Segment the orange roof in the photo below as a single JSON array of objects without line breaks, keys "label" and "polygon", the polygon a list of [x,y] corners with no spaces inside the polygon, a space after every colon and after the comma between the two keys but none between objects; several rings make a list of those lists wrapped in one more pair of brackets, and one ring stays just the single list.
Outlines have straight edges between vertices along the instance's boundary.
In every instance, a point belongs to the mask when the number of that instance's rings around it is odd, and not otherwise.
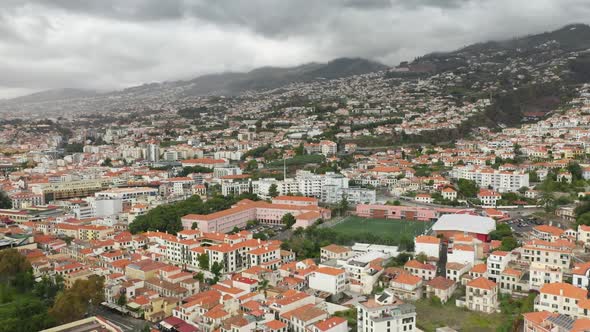
[{"label": "orange roof", "polygon": [[585,332],[590,330],[590,319],[584,318],[579,318],[575,320],[571,329],[571,332]]},{"label": "orange roof", "polygon": [[436,268],[435,266],[430,264],[426,264],[416,260],[409,260],[409,261],[405,263],[404,267],[420,269],[429,270],[436,270]]},{"label": "orange roof", "polygon": [[320,248],[325,250],[336,253],[344,253],[352,251],[349,248],[333,244],[330,244],[330,245]]},{"label": "orange roof", "polygon": [[538,225],[540,226],[535,226],[534,229],[540,232],[547,233],[548,233],[554,236],[559,236],[565,232],[561,229],[557,227],[548,225]]},{"label": "orange roof", "polygon": [[346,272],[342,269],[329,267],[321,267],[317,269],[316,268],[315,272],[329,275],[336,276],[340,275],[345,273]]},{"label": "orange roof", "polygon": [[464,251],[474,251],[474,247],[469,245],[457,244],[456,243],[453,247],[453,251],[457,250]]},{"label": "orange roof", "polygon": [[589,268],[590,270],[590,262],[587,262],[583,263],[575,264],[572,274],[584,275]]},{"label": "orange roof", "polygon": [[561,282],[559,283],[555,283],[543,284],[539,292],[542,293],[572,298],[581,299],[586,298],[587,290],[573,286],[573,285]]},{"label": "orange roof", "polygon": [[312,202],[316,202],[318,201],[317,198],[301,196],[288,196],[284,195],[282,196],[278,196],[272,199],[275,200],[282,200],[293,201]]},{"label": "orange roof", "polygon": [[264,324],[272,330],[279,330],[284,328],[288,325],[278,320],[272,320]]},{"label": "orange roof", "polygon": [[539,312],[534,312],[524,313],[523,315],[525,320],[528,321],[532,322],[537,325],[539,325],[543,322],[548,318],[554,314],[547,311],[541,311]]},{"label": "orange roof", "polygon": [[487,270],[487,265],[484,263],[480,264],[478,264],[473,267],[470,271],[470,272],[479,273],[481,274],[486,272]]},{"label": "orange roof", "polygon": [[391,281],[394,282],[403,284],[414,285],[415,285],[422,281],[422,278],[409,274],[401,274],[396,277],[396,278]]},{"label": "orange roof", "polygon": [[468,287],[472,287],[477,288],[490,290],[496,287],[496,283],[488,279],[483,277],[479,277],[471,281],[467,284]]},{"label": "orange roof", "polygon": [[327,331],[333,328],[346,322],[347,322],[345,318],[334,316],[327,319],[317,323],[315,325],[316,328],[321,331]]},{"label": "orange roof", "polygon": [[315,220],[320,218],[321,216],[321,214],[319,212],[315,211],[310,211],[298,215],[296,216],[296,220]]},{"label": "orange roof", "polygon": [[426,235],[416,236],[415,241],[416,243],[435,244],[440,244],[440,239],[436,237]]},{"label": "orange roof", "polygon": [[196,159],[191,159],[183,160],[182,163],[185,164],[216,164],[223,163],[227,162],[223,159],[203,158],[200,158]]},{"label": "orange roof", "polygon": [[442,289],[444,290],[448,289],[454,285],[455,281],[445,278],[441,276],[438,276],[428,282],[427,285],[434,288],[438,289]]},{"label": "orange roof", "polygon": [[487,189],[481,189],[477,195],[479,197],[491,197],[489,196],[501,197],[501,195],[494,191]]},{"label": "orange roof", "polygon": [[523,272],[522,271],[510,268],[507,268],[502,271],[502,274],[519,277],[520,276],[521,276]]},{"label": "orange roof", "polygon": [[453,237],[453,241],[456,243],[457,242],[466,242],[471,243],[474,241],[474,237],[466,235],[460,234],[458,234]]}]

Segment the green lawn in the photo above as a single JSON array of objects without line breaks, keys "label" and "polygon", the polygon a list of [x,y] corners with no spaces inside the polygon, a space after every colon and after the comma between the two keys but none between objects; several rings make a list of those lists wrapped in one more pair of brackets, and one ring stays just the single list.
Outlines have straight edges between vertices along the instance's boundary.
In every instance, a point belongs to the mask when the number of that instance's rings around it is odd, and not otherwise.
[{"label": "green lawn", "polygon": [[423,233],[432,226],[433,222],[414,221],[387,219],[381,219],[363,218],[355,216],[350,216],[343,220],[343,221],[332,227],[332,229],[338,232],[349,234],[364,232],[368,232],[378,236],[384,236],[398,240],[405,235],[413,239],[414,237]]},{"label": "green lawn", "polygon": [[439,327],[448,326],[458,331],[472,331],[485,332],[498,331],[501,324],[508,318],[504,315],[500,314],[485,314],[467,310],[467,309],[456,307],[453,299],[444,305],[435,305],[428,299],[421,300],[415,303],[417,315],[417,326],[425,332],[430,332],[434,331]]}]

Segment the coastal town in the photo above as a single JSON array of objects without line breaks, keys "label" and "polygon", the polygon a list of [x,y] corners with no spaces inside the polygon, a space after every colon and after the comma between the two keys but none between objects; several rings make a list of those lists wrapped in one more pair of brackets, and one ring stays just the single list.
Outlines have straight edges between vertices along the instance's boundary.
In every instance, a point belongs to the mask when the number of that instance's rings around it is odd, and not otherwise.
[{"label": "coastal town", "polygon": [[[484,52],[467,48],[436,62],[427,57],[392,68],[340,78],[291,83],[276,89],[251,90],[237,96],[183,97],[184,87],[169,87],[155,94],[133,90],[121,98],[98,96],[78,99],[3,105],[7,111],[0,115],[0,311],[9,312],[5,331],[15,331],[316,332],[473,331],[578,332],[590,330],[590,83],[570,84],[565,92],[545,100],[546,109],[520,112],[518,122],[506,115],[493,126],[481,119],[496,105],[512,97],[534,84],[552,88],[565,82],[568,63],[583,55],[557,42],[541,42],[530,48]],[[427,67],[460,60],[452,70],[433,72]]]}]

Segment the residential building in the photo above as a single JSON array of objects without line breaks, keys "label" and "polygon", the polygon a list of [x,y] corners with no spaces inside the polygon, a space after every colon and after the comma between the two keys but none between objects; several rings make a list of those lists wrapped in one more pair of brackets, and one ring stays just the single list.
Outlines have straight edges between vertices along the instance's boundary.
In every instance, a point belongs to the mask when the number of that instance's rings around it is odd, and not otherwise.
[{"label": "residential building", "polygon": [[483,277],[480,277],[467,283],[465,300],[467,309],[488,313],[493,313],[497,311],[499,306],[498,297],[498,287],[496,283]]},{"label": "residential building", "polygon": [[311,289],[328,293],[332,295],[340,294],[346,290],[346,285],[345,270],[337,268],[329,267],[319,267],[310,274],[308,284]]},{"label": "residential building", "polygon": [[375,297],[363,302],[357,303],[357,331],[362,332],[404,331],[416,331],[416,310],[414,306],[403,302],[397,299],[390,293],[386,290],[384,293],[375,295]]},{"label": "residential building", "polygon": [[535,301],[534,307],[535,311],[546,311],[553,312],[574,317],[578,315],[579,311],[579,302],[587,299],[587,290],[563,282],[559,283],[545,284],[540,288],[539,293]]},{"label": "residential building", "polygon": [[426,297],[430,298],[434,296],[438,297],[442,303],[446,303],[452,296],[457,287],[457,283],[453,280],[440,276],[438,276],[431,280],[426,283]]}]

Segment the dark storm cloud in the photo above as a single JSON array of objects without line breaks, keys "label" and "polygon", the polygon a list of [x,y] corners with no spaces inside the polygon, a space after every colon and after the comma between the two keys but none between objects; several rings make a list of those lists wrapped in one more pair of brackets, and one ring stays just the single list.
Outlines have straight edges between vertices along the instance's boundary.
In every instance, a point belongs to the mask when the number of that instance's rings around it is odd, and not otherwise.
[{"label": "dark storm cloud", "polygon": [[286,66],[312,61],[324,61],[343,56],[361,56],[381,61],[391,65],[429,52],[452,50],[474,42],[510,38],[515,36],[546,31],[574,22],[590,23],[590,1],[584,0],[187,0],[1,0],[0,8],[0,97],[23,92],[49,88],[72,87],[111,89],[147,82],[185,78],[211,72],[246,70],[265,65]]}]

